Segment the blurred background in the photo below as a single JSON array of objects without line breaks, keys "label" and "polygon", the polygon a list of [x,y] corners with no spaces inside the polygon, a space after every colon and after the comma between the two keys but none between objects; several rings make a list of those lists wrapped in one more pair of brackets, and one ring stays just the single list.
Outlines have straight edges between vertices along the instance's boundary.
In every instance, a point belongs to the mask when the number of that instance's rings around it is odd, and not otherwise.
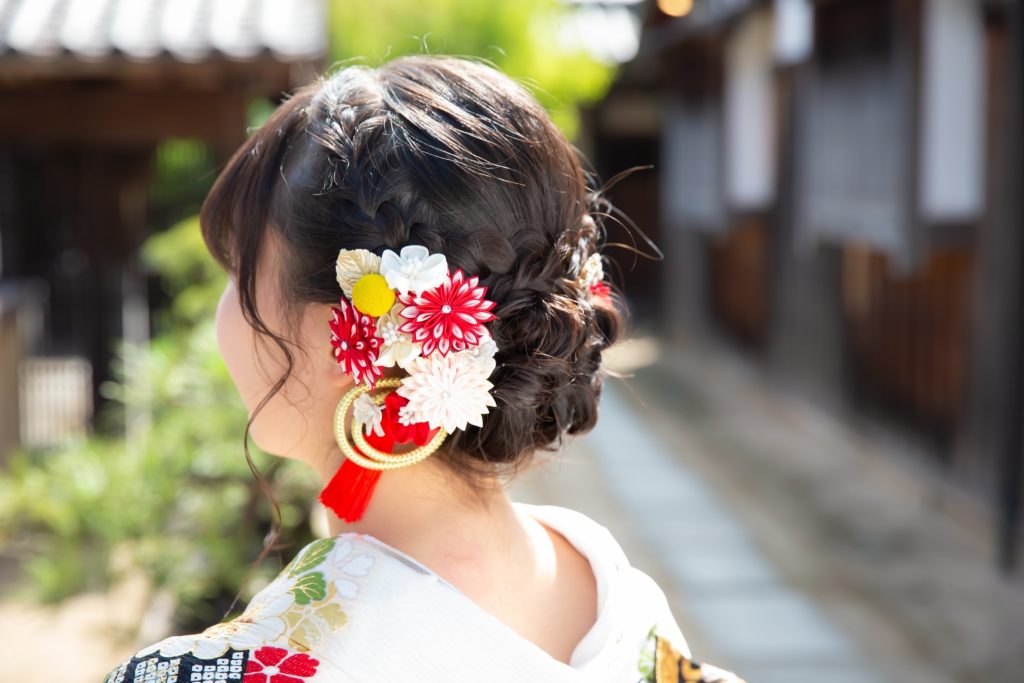
[{"label": "blurred background", "polygon": [[608,380],[599,428],[570,444],[553,464],[514,483],[514,498],[580,508],[613,531],[633,561],[663,585],[695,655],[759,681],[1024,681],[1024,596],[1021,501],[1024,484],[1024,227],[1021,222],[1022,6],[1014,0],[385,0],[0,0],[0,622],[7,654],[0,659],[0,680],[94,682],[139,647],[174,632],[191,634],[234,613],[287,562],[289,551],[251,567],[277,514],[293,551],[325,531],[313,473],[254,451],[253,460],[271,483],[281,508],[271,507],[241,453],[245,414],[217,353],[211,317],[225,280],[202,245],[195,215],[221,164],[289,91],[350,60],[374,65],[400,54],[430,52],[484,57],[528,86],[597,170],[620,213],[609,219],[611,272],[633,310],[632,335],[607,355],[620,378]]}]

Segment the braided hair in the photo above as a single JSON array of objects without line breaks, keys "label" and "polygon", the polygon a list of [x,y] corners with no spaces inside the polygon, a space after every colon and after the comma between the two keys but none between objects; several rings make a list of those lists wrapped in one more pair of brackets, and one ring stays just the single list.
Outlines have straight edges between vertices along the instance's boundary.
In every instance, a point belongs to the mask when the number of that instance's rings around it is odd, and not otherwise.
[{"label": "braided hair", "polygon": [[512,79],[486,64],[456,57],[417,55],[398,58],[375,68],[356,64],[303,88],[287,99],[233,156],[210,192],[200,215],[203,234],[212,253],[235,277],[244,316],[257,331],[274,341],[287,361],[285,373],[270,391],[280,391],[292,369],[294,344],[282,331],[268,329],[255,305],[255,273],[260,247],[268,230],[281,240],[285,270],[282,292],[289,305],[338,303],[334,265],[339,249],[366,249],[378,254],[414,243],[444,254],[451,268],[479,275],[499,318],[488,326],[497,346],[492,393],[497,404],[479,426],[455,432],[436,456],[468,480],[524,467],[538,451],[558,449],[565,435],[582,433],[594,427],[601,388],[601,353],[621,336],[622,302],[591,298],[577,279],[586,259],[603,245],[606,202],[577,154],[532,95]]}]

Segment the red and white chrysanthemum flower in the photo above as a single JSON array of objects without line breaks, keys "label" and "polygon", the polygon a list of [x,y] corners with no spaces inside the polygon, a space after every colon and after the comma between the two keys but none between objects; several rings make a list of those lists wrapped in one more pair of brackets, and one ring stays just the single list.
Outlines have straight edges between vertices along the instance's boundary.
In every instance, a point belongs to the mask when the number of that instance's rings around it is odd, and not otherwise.
[{"label": "red and white chrysanthemum flower", "polygon": [[395,391],[409,402],[399,410],[401,424],[427,423],[431,429],[442,427],[450,433],[457,429],[465,429],[467,424],[482,427],[482,418],[496,403],[490,392],[493,385],[487,379],[481,364],[466,354],[454,353],[446,356],[436,355],[414,359],[409,374]]},{"label": "red and white chrysanthemum flower", "polygon": [[341,297],[339,307],[332,307],[333,318],[330,322],[331,342],[335,359],[354,379],[357,385],[361,382],[372,388],[383,373],[381,368],[375,364],[382,340],[376,335],[376,326],[373,318],[360,312],[346,299]]},{"label": "red and white chrysanthemum flower", "polygon": [[491,311],[497,303],[484,299],[487,288],[479,285],[479,276],[467,277],[459,268],[454,275],[446,276],[440,285],[419,294],[403,293],[398,296],[404,307],[399,314],[407,321],[399,327],[399,331],[411,334],[414,342],[423,344],[422,356],[430,356],[435,349],[444,357],[450,350],[462,351],[471,346],[477,345],[486,334],[483,324],[497,318]]}]

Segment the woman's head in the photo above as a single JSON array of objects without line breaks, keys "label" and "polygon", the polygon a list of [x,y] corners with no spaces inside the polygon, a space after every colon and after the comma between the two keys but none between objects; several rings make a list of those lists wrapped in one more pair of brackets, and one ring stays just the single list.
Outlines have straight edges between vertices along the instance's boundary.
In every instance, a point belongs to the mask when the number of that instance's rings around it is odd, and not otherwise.
[{"label": "woman's head", "polygon": [[[219,312],[219,334],[226,361],[252,413],[253,439],[267,450],[284,455],[330,444],[333,436],[308,429],[328,417],[350,382],[332,360],[327,322],[340,294],[334,263],[340,249],[366,249],[377,254],[415,243],[444,254],[451,268],[480,276],[498,319],[487,325],[497,346],[492,394],[496,402],[480,426],[454,432],[435,456],[461,474],[487,476],[523,465],[536,450],[557,447],[563,435],[588,431],[597,419],[601,352],[619,337],[620,316],[610,303],[591,299],[577,280],[584,262],[603,242],[600,217],[605,204],[575,152],[534,98],[514,81],[485,64],[452,57],[415,56],[396,59],[376,68],[352,66],[295,93],[238,151],[218,179],[202,210],[201,223],[209,248],[233,276]],[[273,341],[254,356],[251,347]]]}]

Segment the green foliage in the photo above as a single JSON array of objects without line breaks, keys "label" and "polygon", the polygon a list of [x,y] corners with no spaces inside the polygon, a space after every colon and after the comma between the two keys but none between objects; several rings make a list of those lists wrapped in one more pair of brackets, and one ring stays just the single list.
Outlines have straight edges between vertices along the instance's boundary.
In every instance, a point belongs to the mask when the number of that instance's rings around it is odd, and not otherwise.
[{"label": "green foliage", "polygon": [[374,66],[398,55],[428,53],[483,58],[518,80],[534,93],[566,135],[572,139],[578,131],[577,104],[596,101],[605,94],[614,75],[612,67],[596,61],[580,49],[562,43],[558,31],[572,9],[558,0],[386,0],[373,3],[355,3],[344,0],[333,0],[330,5],[332,58],[344,64],[355,59]]},{"label": "green foliage", "polygon": [[154,161],[154,176],[148,190],[149,212],[158,225],[165,225],[197,213],[215,174],[214,160],[207,144],[201,140],[189,138],[173,138],[162,143],[156,150]]},{"label": "green foliage", "polygon": [[142,248],[142,261],[150,270],[160,274],[163,288],[171,301],[160,326],[165,330],[188,329],[213,316],[220,295],[226,283],[226,276],[209,255],[200,232],[198,217],[192,216],[181,221],[167,230],[150,237]]},{"label": "green foliage", "polygon": [[[270,523],[270,509],[243,457],[241,437],[247,416],[216,347],[212,315],[224,278],[204,249],[193,218],[151,239],[144,248],[145,261],[159,272],[173,300],[162,333],[145,347],[122,346],[115,381],[103,388],[114,401],[111,411],[126,423],[126,438],[93,437],[55,452],[18,453],[0,478],[0,541],[27,550],[28,594],[52,602],[81,590],[108,587],[122,568],[142,569],[158,589],[169,591],[178,601],[178,618],[186,623],[221,619],[210,601],[246,586],[250,564]],[[269,474],[281,504],[283,525],[305,543],[310,538],[305,522],[315,474],[294,463]],[[267,561],[252,578],[256,584],[281,570]],[[270,457],[255,451],[252,458],[261,471],[267,471]]]}]

